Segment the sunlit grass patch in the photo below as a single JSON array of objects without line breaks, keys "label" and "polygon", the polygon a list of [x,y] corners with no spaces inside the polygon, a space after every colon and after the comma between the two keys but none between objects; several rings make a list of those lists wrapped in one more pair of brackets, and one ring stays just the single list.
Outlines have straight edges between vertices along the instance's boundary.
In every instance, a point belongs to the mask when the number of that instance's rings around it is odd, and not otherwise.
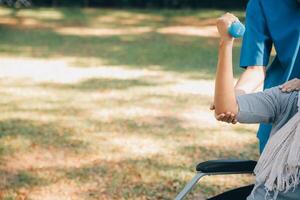
[{"label": "sunlit grass patch", "polygon": [[[213,159],[233,158],[240,159],[258,159],[257,142],[254,134],[256,126],[237,125],[233,127],[216,122],[209,108],[213,95],[213,81],[217,59],[218,40],[214,37],[205,37],[200,35],[178,34],[187,27],[193,27],[185,30],[200,32],[201,26],[212,26],[216,18],[223,10],[162,10],[123,10],[64,8],[58,9],[46,8],[22,10],[13,14],[10,9],[0,8],[1,31],[0,46],[0,107],[2,111],[0,118],[0,173],[7,178],[0,180],[0,199],[15,199],[19,198],[38,199],[84,199],[88,200],[101,199],[154,199],[172,199],[194,174],[194,168],[198,162]],[[226,189],[253,182],[251,178],[238,176],[236,178],[228,177],[212,177],[204,179],[195,189],[187,199],[195,199],[210,196]],[[60,27],[69,28],[70,33],[81,29],[88,30],[85,34],[73,34],[58,32]],[[238,70],[239,41],[234,49],[235,66]],[[171,27],[177,27],[174,34],[166,34],[159,31]],[[6,24],[4,19],[9,17],[14,20],[12,24]],[[147,32],[134,34],[142,28],[147,28]],[[237,11],[238,16],[243,16],[243,12]]]},{"label": "sunlit grass patch", "polygon": [[61,20],[63,18],[63,14],[60,11],[52,9],[39,9],[35,10],[29,9],[23,9],[25,10],[20,10],[20,11],[16,13],[16,17],[24,18],[25,17],[37,19],[55,20]]},{"label": "sunlit grass patch", "polygon": [[[155,34],[149,34],[141,36],[137,36],[128,41],[125,36],[121,37],[117,36],[101,38],[93,37],[85,38],[74,36],[65,36],[59,35],[51,31],[31,30],[17,30],[8,28],[2,31],[2,33],[0,49],[8,55],[14,55],[16,54],[25,56],[47,58],[64,56],[81,58],[96,58],[101,59],[102,64],[107,65],[114,65],[118,66],[123,65],[134,68],[161,69],[171,71],[185,72],[199,78],[212,78],[214,73],[217,60],[217,49],[215,48],[218,44],[217,40],[200,38],[194,37],[186,38],[178,36],[166,36]],[[235,65],[237,70],[239,50],[235,48],[234,53]],[[7,41],[14,42],[16,48],[11,48]],[[80,46],[80,48],[74,48],[74,46]]]}]

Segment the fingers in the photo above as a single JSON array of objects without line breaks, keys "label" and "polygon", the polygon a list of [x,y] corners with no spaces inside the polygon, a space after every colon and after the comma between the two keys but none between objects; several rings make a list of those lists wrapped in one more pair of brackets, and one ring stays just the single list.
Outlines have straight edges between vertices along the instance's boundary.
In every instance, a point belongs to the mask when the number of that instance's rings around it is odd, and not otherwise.
[{"label": "fingers", "polygon": [[225,116],[225,114],[223,113],[218,115],[217,114],[216,119],[219,121],[223,121]]},{"label": "fingers", "polygon": [[228,116],[227,119],[227,123],[232,123],[235,119],[235,115],[229,112],[227,112],[226,115]]},{"label": "fingers", "polygon": [[228,113],[223,113],[223,116],[222,113],[219,119],[219,121],[230,123],[232,122],[232,118],[233,118],[235,117],[230,114],[232,113],[230,113],[226,112]]},{"label": "fingers", "polygon": [[234,39],[231,35],[228,34],[228,28],[233,22],[238,21],[238,18],[234,16],[234,15],[230,13],[227,13],[221,16],[221,17],[217,19],[217,21],[216,25],[221,39],[228,40],[230,41]]},{"label": "fingers", "polygon": [[237,17],[230,13],[227,13],[223,15],[219,18],[218,17],[217,24],[223,24],[227,26],[227,27],[231,25],[233,22],[238,21],[240,20],[237,18]]},{"label": "fingers", "polygon": [[296,79],[293,79],[287,82],[280,86],[278,87],[280,88],[282,92],[286,92],[287,93],[294,91],[299,91],[300,89],[300,79],[294,78]]},{"label": "fingers", "polygon": [[229,112],[225,112],[227,113],[222,113],[216,116],[216,119],[219,121],[221,121],[229,123],[236,124],[237,122],[236,117],[233,113]]},{"label": "fingers", "polygon": [[234,15],[228,12],[224,15],[224,16],[233,21],[239,21],[239,19]]},{"label": "fingers", "polygon": [[[222,113],[218,115],[215,116],[215,118],[219,121],[227,122],[228,123],[236,124],[237,122],[236,117],[233,113],[229,112],[225,112],[227,113]],[[211,103],[210,108],[210,110],[215,110],[215,106],[214,103]]]},{"label": "fingers", "polygon": [[239,19],[234,15],[228,12],[227,13],[223,15],[218,19],[220,19],[227,22],[229,24],[233,23],[231,22],[239,21]]},{"label": "fingers", "polygon": [[225,112],[225,115],[223,119],[224,119],[224,122],[230,123],[231,113],[227,112],[226,114]]}]

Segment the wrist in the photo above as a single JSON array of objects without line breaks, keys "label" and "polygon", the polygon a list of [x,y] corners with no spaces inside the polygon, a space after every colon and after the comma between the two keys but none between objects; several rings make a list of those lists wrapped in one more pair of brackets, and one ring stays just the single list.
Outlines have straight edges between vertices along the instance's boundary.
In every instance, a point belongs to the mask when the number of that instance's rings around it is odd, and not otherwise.
[{"label": "wrist", "polygon": [[221,46],[226,45],[224,46],[229,46],[227,45],[232,46],[233,45],[234,39],[235,38],[221,38],[219,44]]}]

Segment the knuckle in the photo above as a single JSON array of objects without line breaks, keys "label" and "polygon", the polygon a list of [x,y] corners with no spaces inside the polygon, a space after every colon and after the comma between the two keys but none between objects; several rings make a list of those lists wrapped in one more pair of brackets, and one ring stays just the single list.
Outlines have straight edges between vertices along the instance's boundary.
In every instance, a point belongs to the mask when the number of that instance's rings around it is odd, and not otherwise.
[{"label": "knuckle", "polygon": [[225,19],[223,18],[221,18],[217,20],[217,25],[221,25],[225,24]]}]

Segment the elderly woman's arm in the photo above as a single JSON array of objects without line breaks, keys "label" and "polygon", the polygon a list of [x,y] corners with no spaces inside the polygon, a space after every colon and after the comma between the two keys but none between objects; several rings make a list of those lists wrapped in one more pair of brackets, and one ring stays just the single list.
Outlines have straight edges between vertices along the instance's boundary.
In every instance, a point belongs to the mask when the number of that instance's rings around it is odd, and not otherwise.
[{"label": "elderly woman's arm", "polygon": [[238,18],[228,13],[218,19],[217,26],[220,35],[219,58],[217,68],[215,86],[215,95],[214,99],[215,105],[215,114],[218,115],[225,112],[230,112],[237,116],[237,120],[242,123],[274,123],[285,109],[289,103],[295,103],[295,98],[291,98],[291,94],[283,93],[278,87],[274,87],[263,92],[241,95],[236,97],[234,89],[233,69],[232,62],[232,56],[233,38],[228,35],[227,30],[228,26]]},{"label": "elderly woman's arm", "polygon": [[234,39],[228,34],[227,30],[229,25],[233,22],[237,20],[237,18],[231,14],[227,13],[218,19],[217,26],[218,30],[220,34],[220,40],[219,53],[215,85],[215,95],[214,99],[215,107],[215,114],[218,115],[226,112],[230,112],[236,115],[238,112],[238,106],[235,95],[234,86],[233,72],[232,61],[232,51],[233,43]]}]

